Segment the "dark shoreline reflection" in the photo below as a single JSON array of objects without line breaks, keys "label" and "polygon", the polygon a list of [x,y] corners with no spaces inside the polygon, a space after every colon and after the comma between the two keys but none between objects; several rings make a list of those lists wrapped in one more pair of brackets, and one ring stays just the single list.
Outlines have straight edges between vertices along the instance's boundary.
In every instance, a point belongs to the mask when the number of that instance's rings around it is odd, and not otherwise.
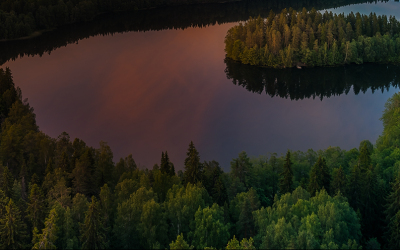
[{"label": "dark shoreline reflection", "polygon": [[225,59],[226,68],[225,71],[227,78],[232,80],[235,85],[241,86],[251,92],[261,94],[264,90],[268,96],[275,97],[288,98],[295,100],[318,97],[322,100],[325,97],[347,94],[352,89],[355,94],[364,93],[370,88],[373,92],[380,90],[383,92],[391,87],[398,87],[400,83],[400,66],[396,65],[373,64],[353,65],[349,65],[338,67],[324,67],[297,69],[280,69],[264,68],[247,65],[229,59]]},{"label": "dark shoreline reflection", "polygon": [[132,31],[143,31],[173,29],[184,29],[190,27],[200,27],[230,22],[235,22],[247,20],[251,16],[256,16],[267,17],[271,9],[276,12],[289,7],[296,9],[300,9],[304,7],[309,8],[313,7],[319,10],[339,7],[352,4],[365,3],[387,2],[388,0],[373,1],[369,0],[332,0],[334,1],[320,0],[246,0],[242,1],[220,4],[212,4],[190,5],[154,9],[129,12],[117,12],[104,14],[96,17],[93,21],[62,26],[53,31],[47,32],[38,37],[26,40],[20,40],[5,42],[0,42],[0,66],[10,60],[14,60],[21,56],[27,56],[42,55],[69,44],[76,43],[80,40],[94,36],[101,35],[107,35]]}]

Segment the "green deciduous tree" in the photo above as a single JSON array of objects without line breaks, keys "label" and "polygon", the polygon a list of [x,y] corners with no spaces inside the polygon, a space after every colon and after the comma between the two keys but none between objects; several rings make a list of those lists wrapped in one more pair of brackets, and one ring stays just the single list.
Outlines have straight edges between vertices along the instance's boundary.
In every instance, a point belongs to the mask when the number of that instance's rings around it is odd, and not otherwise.
[{"label": "green deciduous tree", "polygon": [[196,226],[193,235],[193,243],[196,248],[214,247],[218,249],[223,247],[226,243],[230,237],[229,232],[229,225],[224,223],[224,214],[223,209],[218,206],[217,204],[213,204],[213,206],[204,208],[203,209],[199,208],[195,215],[195,222]]}]

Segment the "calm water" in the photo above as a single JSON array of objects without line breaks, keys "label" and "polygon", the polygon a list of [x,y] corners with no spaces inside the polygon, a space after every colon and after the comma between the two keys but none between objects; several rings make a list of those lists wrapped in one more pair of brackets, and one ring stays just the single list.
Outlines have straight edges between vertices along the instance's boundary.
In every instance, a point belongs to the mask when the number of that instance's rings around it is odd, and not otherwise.
[{"label": "calm water", "polygon": [[[40,129],[54,138],[66,130],[72,138],[78,137],[96,148],[100,140],[107,141],[113,150],[115,161],[131,153],[138,164],[148,167],[159,162],[161,151],[167,150],[176,167],[181,169],[189,142],[193,140],[202,160],[217,160],[228,171],[230,160],[243,150],[254,156],[271,152],[283,153],[287,150],[325,149],[330,146],[338,146],[344,149],[358,147],[360,141],[366,139],[375,142],[382,130],[380,118],[386,101],[397,89],[400,73],[400,67],[380,65],[370,65],[335,68],[294,70],[269,70],[242,66],[225,60],[224,39],[227,30],[249,15],[265,15],[271,8],[290,7],[274,5],[247,6],[245,11],[239,3],[227,5],[209,5],[205,7],[184,7],[181,17],[171,10],[157,10],[135,14],[119,14],[119,19],[112,15],[99,17],[95,22],[65,27],[32,40],[0,44],[2,67],[11,67],[16,85],[20,86],[24,95],[35,109]],[[372,11],[382,14],[400,16],[400,3],[391,1],[386,3],[355,4],[330,10],[337,13],[354,11],[368,14]],[[329,8],[363,1],[333,1],[333,3],[317,5],[318,9]],[[14,61],[7,61],[19,54],[36,55],[18,58]],[[203,13],[207,18],[199,18]]]}]

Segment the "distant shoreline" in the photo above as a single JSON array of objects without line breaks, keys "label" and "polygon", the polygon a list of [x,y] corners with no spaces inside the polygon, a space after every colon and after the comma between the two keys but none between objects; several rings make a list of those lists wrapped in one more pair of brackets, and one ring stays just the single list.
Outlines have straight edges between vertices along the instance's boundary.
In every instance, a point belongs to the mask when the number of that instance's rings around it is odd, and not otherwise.
[{"label": "distant shoreline", "polygon": [[[36,30],[30,34],[30,35],[18,38],[8,39],[0,39],[0,43],[3,42],[7,42],[21,40],[27,40],[40,36],[44,33],[46,32],[55,30],[62,25],[60,25],[55,27],[47,29],[37,30]],[[192,3],[190,4],[186,4],[172,5],[160,7],[153,7],[138,9],[135,11],[141,11],[160,8],[167,7],[175,7],[187,5],[198,5],[209,4],[211,3]],[[83,21],[83,22],[89,22],[93,20],[94,18],[103,14],[115,12],[121,12],[132,11],[130,10],[116,10],[118,11],[113,11],[101,12],[97,14],[93,17],[93,19],[87,21]],[[228,1],[226,0],[224,1],[212,3],[213,4],[223,4],[235,2],[240,2],[244,0],[234,0]],[[63,24],[64,25],[72,24],[82,22],[82,21],[77,21],[78,22],[74,22]]]}]

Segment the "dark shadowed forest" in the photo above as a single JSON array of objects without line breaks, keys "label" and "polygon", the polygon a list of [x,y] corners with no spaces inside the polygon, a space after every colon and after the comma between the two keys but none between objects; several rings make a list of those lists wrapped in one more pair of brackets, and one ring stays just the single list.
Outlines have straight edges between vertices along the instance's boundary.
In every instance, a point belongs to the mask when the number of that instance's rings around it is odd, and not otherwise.
[{"label": "dark shadowed forest", "polygon": [[[89,37],[100,35],[107,35],[132,31],[142,31],[172,29],[184,29],[190,27],[204,27],[204,26],[230,22],[245,21],[251,16],[255,16],[268,17],[269,13],[271,9],[277,12],[290,7],[300,10],[304,7],[320,9],[332,8],[351,4],[375,2],[368,0],[347,0],[324,1],[317,0],[307,1],[287,0],[279,1],[248,0],[244,1],[236,1],[220,4],[198,4],[182,5],[171,7],[164,7],[135,11],[112,11],[92,18],[91,21],[69,23],[62,25],[57,25],[57,29],[51,31],[45,32],[39,36],[33,37],[31,39],[7,41],[0,42],[0,66],[9,60],[13,60],[21,56],[28,56],[41,55],[45,53],[50,53],[56,49]],[[6,38],[1,34],[8,28],[12,34],[16,29],[12,21],[8,21],[9,25],[2,24],[6,21],[5,14],[2,20],[0,14],[0,40]],[[29,28],[29,32],[22,36],[30,34],[35,30],[41,29],[35,26],[33,28]]]},{"label": "dark shadowed forest", "polygon": [[370,88],[372,92],[378,91],[383,92],[391,87],[398,87],[400,83],[400,67],[396,65],[378,64],[347,65],[343,66],[335,67],[305,68],[301,70],[291,68],[289,69],[279,69],[260,67],[255,67],[250,65],[246,65],[226,57],[225,61],[226,67],[225,72],[228,79],[231,79],[234,84],[242,87],[251,92],[261,94],[265,92],[268,96],[273,97],[288,98],[292,100],[299,100],[309,98],[317,98],[321,99],[353,92],[355,94],[366,93]]},{"label": "dark shadowed forest", "polygon": [[101,141],[98,148],[88,147],[85,142],[77,138],[72,140],[65,131],[57,138],[52,138],[40,131],[36,123],[34,110],[22,96],[22,91],[14,84],[11,72],[8,68],[0,71],[0,109],[1,113],[0,170],[0,243],[2,248],[13,249],[25,248],[42,249],[113,249],[157,249],[161,248],[180,249],[203,248],[250,249],[254,248],[267,249],[295,248],[328,249],[376,249],[382,247],[399,248],[400,205],[399,201],[400,183],[399,165],[400,161],[400,131],[397,125],[400,111],[400,95],[396,94],[387,101],[382,118],[384,130],[374,146],[370,141],[361,141],[359,147],[347,151],[335,146],[324,150],[290,151],[280,156],[274,153],[257,157],[250,157],[244,152],[240,152],[237,158],[232,159],[229,172],[224,172],[217,161],[202,161],[193,141],[189,144],[183,170],[177,171],[167,152],[162,152],[151,169],[139,169],[131,155],[113,162],[113,152],[106,142]]}]

